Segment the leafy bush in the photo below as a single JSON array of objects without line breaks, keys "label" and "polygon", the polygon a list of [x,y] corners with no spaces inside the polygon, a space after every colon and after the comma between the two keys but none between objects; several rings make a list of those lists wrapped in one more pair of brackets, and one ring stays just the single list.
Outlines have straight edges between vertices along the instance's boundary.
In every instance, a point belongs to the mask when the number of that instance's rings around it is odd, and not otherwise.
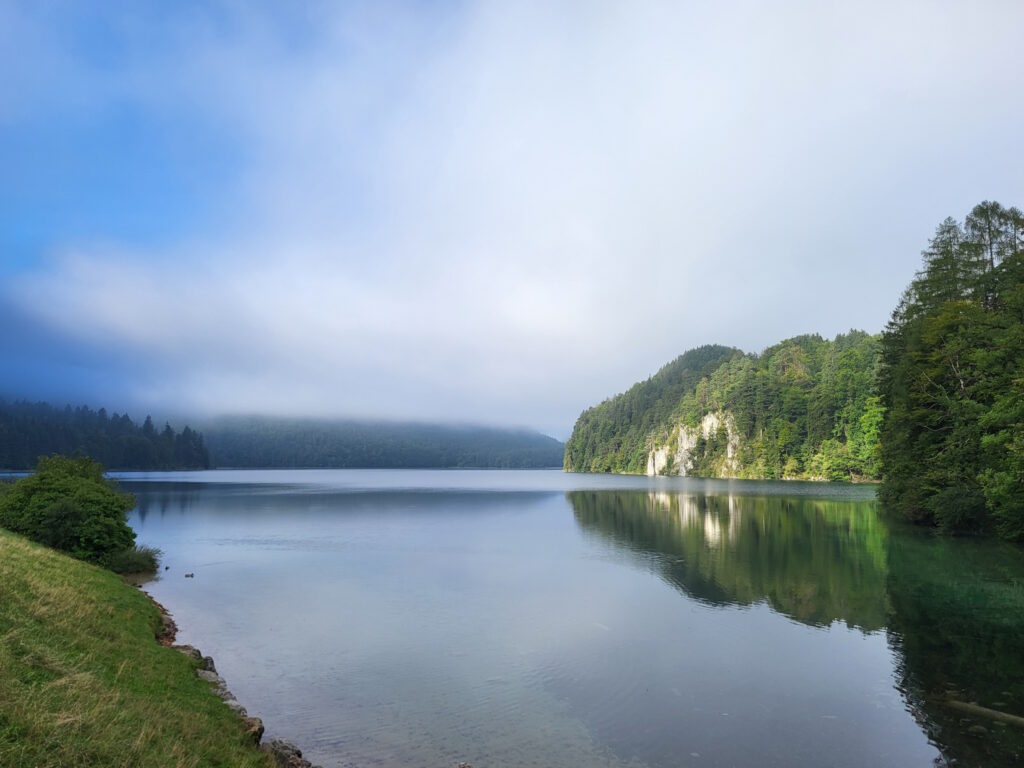
[{"label": "leafy bush", "polygon": [[104,477],[103,466],[87,457],[70,458],[56,455],[40,458],[34,474],[18,481],[0,496],[0,526],[36,541],[69,553],[78,558],[106,566],[110,565],[114,556],[134,548],[135,533],[127,524],[126,514],[134,507],[134,496],[119,490],[114,482]]},{"label": "leafy bush", "polygon": [[108,560],[107,565],[113,571],[124,574],[137,574],[152,573],[157,569],[159,558],[162,553],[158,548],[146,546],[134,546],[126,550],[111,555]]}]

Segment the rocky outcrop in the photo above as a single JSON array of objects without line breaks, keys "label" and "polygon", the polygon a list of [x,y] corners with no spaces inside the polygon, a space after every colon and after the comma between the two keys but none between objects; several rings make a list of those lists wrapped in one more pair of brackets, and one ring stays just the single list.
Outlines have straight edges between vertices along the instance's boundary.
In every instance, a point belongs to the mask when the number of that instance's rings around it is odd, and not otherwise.
[{"label": "rocky outcrop", "polygon": [[740,436],[732,414],[726,411],[706,413],[697,427],[679,424],[670,437],[667,445],[654,445],[649,453],[646,474],[651,476],[668,474],[687,477],[692,471],[695,459],[695,451],[701,438],[706,441],[724,429],[726,434],[726,454],[717,474],[721,477],[730,477],[735,475],[739,470],[738,455],[740,444]]},{"label": "rocky outcrop", "polygon": [[[665,474],[668,467],[670,454],[669,449],[664,447],[651,450],[649,454],[646,473],[648,476],[652,476]],[[673,455],[673,462],[675,459],[675,455]]]}]

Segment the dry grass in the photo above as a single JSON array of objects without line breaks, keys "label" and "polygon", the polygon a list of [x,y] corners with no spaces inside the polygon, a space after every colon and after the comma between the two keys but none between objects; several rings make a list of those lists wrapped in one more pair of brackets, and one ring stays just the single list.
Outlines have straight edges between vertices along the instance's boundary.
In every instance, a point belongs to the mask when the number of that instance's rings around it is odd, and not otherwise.
[{"label": "dry grass", "polygon": [[124,583],[118,576],[0,531],[0,765],[6,768],[46,766],[124,766],[190,768],[202,766],[269,766],[268,758],[246,742],[241,721],[211,691],[208,683],[195,678],[193,660],[153,640],[160,622],[157,610],[140,591]]}]

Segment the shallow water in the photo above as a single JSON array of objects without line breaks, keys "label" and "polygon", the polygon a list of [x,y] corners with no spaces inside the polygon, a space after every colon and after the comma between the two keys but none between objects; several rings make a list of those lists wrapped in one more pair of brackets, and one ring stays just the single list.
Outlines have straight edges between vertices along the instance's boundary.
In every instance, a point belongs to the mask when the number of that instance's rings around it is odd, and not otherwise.
[{"label": "shallow water", "polygon": [[1022,730],[951,709],[948,696],[1024,716],[1024,557],[1019,549],[986,542],[937,541],[883,521],[868,486],[570,475],[552,471],[217,471],[121,476],[140,502],[131,519],[141,542],[162,548],[168,570],[146,588],[175,615],[180,639],[212,655],[237,698],[267,723],[268,735],[292,739],[323,766],[574,766],[923,766],[955,760],[961,765],[1014,765],[1021,748]]}]

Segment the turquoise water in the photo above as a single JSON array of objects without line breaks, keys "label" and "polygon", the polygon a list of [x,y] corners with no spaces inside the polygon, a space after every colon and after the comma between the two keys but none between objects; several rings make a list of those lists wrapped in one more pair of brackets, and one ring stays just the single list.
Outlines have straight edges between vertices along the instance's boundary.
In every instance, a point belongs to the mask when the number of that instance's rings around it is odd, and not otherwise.
[{"label": "turquoise water", "polygon": [[950,707],[949,698],[1024,716],[1024,557],[1019,549],[986,542],[939,541],[885,522],[867,486],[572,475],[551,471],[322,471],[176,473],[121,476],[140,502],[131,519],[142,543],[161,547],[168,570],[146,588],[176,616],[182,641],[211,653],[238,699],[266,722],[268,735],[289,738],[323,766],[602,766],[896,766],[1017,764],[1024,729]]}]

